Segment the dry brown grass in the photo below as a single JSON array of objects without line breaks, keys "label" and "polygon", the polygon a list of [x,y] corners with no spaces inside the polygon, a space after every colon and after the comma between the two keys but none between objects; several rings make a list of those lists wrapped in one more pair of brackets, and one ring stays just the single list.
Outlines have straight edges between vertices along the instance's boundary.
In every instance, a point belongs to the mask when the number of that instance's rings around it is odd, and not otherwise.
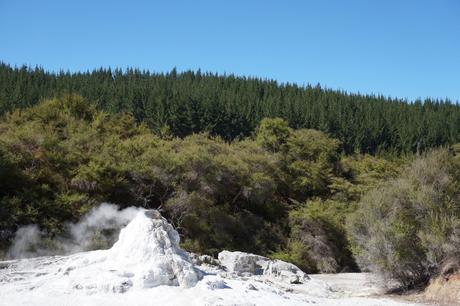
[{"label": "dry brown grass", "polygon": [[426,300],[436,303],[439,305],[444,305],[449,306],[460,305],[460,271],[454,271],[456,272],[448,275],[442,275],[432,280],[429,285],[426,289],[424,295]]}]

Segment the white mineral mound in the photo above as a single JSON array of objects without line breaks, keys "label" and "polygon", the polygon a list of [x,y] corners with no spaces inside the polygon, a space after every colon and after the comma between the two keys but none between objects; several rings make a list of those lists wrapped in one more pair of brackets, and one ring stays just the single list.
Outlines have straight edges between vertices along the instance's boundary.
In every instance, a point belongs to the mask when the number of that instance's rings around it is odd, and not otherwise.
[{"label": "white mineral mound", "polygon": [[87,294],[105,293],[109,292],[122,293],[132,288],[150,288],[163,285],[170,286],[179,286],[185,288],[195,286],[199,278],[198,272],[194,267],[188,254],[179,247],[179,235],[168,222],[155,211],[140,211],[132,221],[120,232],[119,239],[111,249],[80,253],[68,256],[43,257],[39,258],[14,261],[5,269],[8,273],[0,273],[0,284],[16,284],[17,290],[35,290],[42,287],[51,291],[71,293],[81,290]]},{"label": "white mineral mound", "polygon": [[[242,252],[235,252],[223,251],[218,254],[219,263],[229,272],[238,276],[253,276],[268,279],[282,283],[289,284],[301,284],[309,281],[310,277],[293,264],[278,260],[271,260],[265,257],[253,254]],[[321,289],[325,289],[323,285]]]},{"label": "white mineral mound", "polygon": [[4,262],[0,262],[0,305],[111,305],[297,305],[404,305],[394,301],[364,297],[344,296],[337,290],[332,290],[325,282],[312,279],[295,266],[291,264],[248,253],[222,251],[218,261],[209,256],[194,256],[194,265],[188,253],[179,248],[179,236],[172,226],[155,211],[142,211],[120,232],[119,239],[111,249],[79,253],[68,256],[41,257]]},{"label": "white mineral mound", "polygon": [[75,256],[70,256],[70,261],[64,273],[69,274],[70,289],[83,289],[90,293],[103,292],[124,292],[131,288],[150,288],[163,285],[170,286],[180,286],[186,288],[194,286],[198,280],[198,275],[187,253],[179,247],[179,235],[167,221],[156,211],[140,211],[136,216],[126,227],[121,230],[118,241],[108,250],[76,254]]},{"label": "white mineral mound", "polygon": [[186,287],[186,288],[194,286],[198,280],[198,275],[187,253],[179,247],[179,235],[169,223],[164,219],[160,215],[157,211],[145,211],[138,214],[120,233],[119,239],[108,252],[108,256],[118,270],[127,270],[134,274],[132,278],[137,286],[148,288],[164,285]]}]

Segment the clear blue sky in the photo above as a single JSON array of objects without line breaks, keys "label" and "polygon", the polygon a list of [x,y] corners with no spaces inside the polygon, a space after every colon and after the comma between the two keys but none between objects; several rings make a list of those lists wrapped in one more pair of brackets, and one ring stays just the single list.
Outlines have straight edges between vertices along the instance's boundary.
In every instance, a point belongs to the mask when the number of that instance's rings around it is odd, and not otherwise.
[{"label": "clear blue sky", "polygon": [[168,71],[175,67],[179,70],[190,69],[271,78],[284,82],[320,84],[331,88],[364,93],[372,93],[411,99],[429,97],[449,98],[460,101],[460,0],[405,0],[269,1],[224,1],[214,0],[164,1],[34,0],[0,0],[0,60],[13,65],[39,65],[49,70],[86,70],[98,67],[136,67],[153,71]]}]

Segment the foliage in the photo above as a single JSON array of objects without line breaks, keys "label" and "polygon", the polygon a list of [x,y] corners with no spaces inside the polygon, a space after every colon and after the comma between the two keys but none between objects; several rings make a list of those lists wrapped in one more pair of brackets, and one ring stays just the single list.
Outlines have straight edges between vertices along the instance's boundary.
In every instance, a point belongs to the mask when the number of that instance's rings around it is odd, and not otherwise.
[{"label": "foliage", "polygon": [[264,148],[272,152],[281,152],[285,150],[286,145],[288,137],[291,135],[292,131],[289,127],[287,121],[280,118],[264,118],[260,123],[257,129],[256,138],[259,144]]},{"label": "foliage", "polygon": [[366,155],[341,156],[341,142],[320,131],[290,128],[285,120],[274,118],[263,118],[254,136],[229,142],[220,137],[207,133],[197,133],[182,138],[174,137],[166,128],[160,137],[128,113],[109,113],[99,110],[80,96],[66,94],[60,98],[50,99],[31,107],[7,113],[0,123],[0,242],[3,248],[19,226],[35,223],[52,235],[62,231],[66,222],[78,220],[85,212],[102,202],[117,203],[121,208],[132,205],[159,209],[180,232],[184,248],[199,253],[215,254],[223,249],[241,250],[288,259],[308,271],[334,272],[345,269],[356,270],[344,228],[345,217],[356,209],[355,203],[363,192],[398,173],[402,163],[399,159],[387,160]]},{"label": "foliage", "polygon": [[345,217],[350,213],[354,211],[355,206],[331,200],[324,201],[319,199],[315,199],[308,202],[297,209],[291,211],[289,215],[289,225],[291,232],[285,250],[274,253],[272,257],[293,262],[306,271],[317,273],[333,273],[343,271],[356,271],[357,267],[352,256],[346,234],[344,224]]},{"label": "foliage", "polygon": [[368,192],[362,199],[358,209],[348,220],[348,226],[357,260],[361,267],[381,272],[389,277],[397,280],[405,287],[409,287],[426,282],[431,277],[439,272],[443,263],[449,260],[460,258],[460,165],[459,160],[454,158],[447,149],[438,149],[418,158],[403,172],[399,178],[391,180],[384,185]]},{"label": "foliage", "polygon": [[339,154],[340,142],[329,137],[320,131],[300,129],[293,132],[287,140],[287,150],[284,159],[286,163],[289,184],[294,194],[292,196],[298,199],[304,199],[312,196],[327,195],[331,193],[330,186],[333,182],[333,178],[341,175],[339,167]]},{"label": "foliage", "polygon": [[50,98],[69,93],[76,93],[93,102],[98,108],[111,113],[131,113],[138,122],[144,122],[157,134],[169,134],[182,137],[195,133],[207,132],[212,135],[221,137],[227,141],[250,136],[263,118],[284,118],[292,129],[318,129],[341,141],[344,151],[348,154],[356,152],[375,154],[385,152],[420,152],[430,148],[460,142],[460,106],[447,100],[418,100],[408,104],[406,100],[386,98],[382,96],[351,94],[309,85],[303,87],[292,84],[279,84],[275,81],[189,71],[179,73],[175,70],[165,74],[152,73],[130,68],[126,70],[99,69],[91,72],[71,72],[49,73],[40,68],[31,69],[25,66],[16,68],[0,63],[0,114],[19,108],[26,108],[36,104],[44,98]]},{"label": "foliage", "polygon": [[355,155],[343,156],[340,163],[343,176],[347,178],[346,180],[337,179],[332,188],[336,190],[336,196],[344,201],[356,201],[360,199],[361,195],[376,187],[390,179],[398,176],[404,168],[402,167],[406,164],[411,161],[412,157],[406,156],[387,158],[378,157],[367,154],[353,154]]}]

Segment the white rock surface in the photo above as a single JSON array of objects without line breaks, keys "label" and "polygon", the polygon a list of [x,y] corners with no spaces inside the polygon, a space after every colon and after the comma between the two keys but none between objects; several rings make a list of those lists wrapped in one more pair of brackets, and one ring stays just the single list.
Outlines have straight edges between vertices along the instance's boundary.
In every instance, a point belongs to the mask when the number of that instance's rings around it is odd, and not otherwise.
[{"label": "white rock surface", "polygon": [[[199,278],[199,273],[194,267],[187,253],[179,248],[179,235],[168,222],[158,214],[151,211],[141,211],[136,216],[126,227],[121,230],[118,241],[108,250],[79,253],[70,256],[48,257],[18,261],[5,270],[14,270],[9,273],[0,273],[0,284],[11,283],[18,283],[20,290],[34,290],[41,287],[48,288],[53,291],[59,287],[59,291],[70,293],[77,291],[83,291],[88,294],[106,293],[110,292],[123,293],[133,287],[141,289],[165,285],[188,288],[196,285]],[[32,279],[24,277],[30,273],[37,277]],[[30,266],[34,267],[36,272],[27,272]],[[52,258],[46,262],[46,258]]]},{"label": "white rock surface", "polygon": [[[193,265],[188,254],[179,248],[179,235],[157,212],[142,211],[121,231],[119,239],[111,249],[76,254],[68,256],[51,256],[4,262],[0,262],[0,306],[30,305],[69,306],[96,305],[100,306],[135,305],[210,305],[311,305],[400,306],[409,304],[380,298],[358,297],[353,293],[344,294],[340,288],[331,289],[324,281],[310,278],[295,266],[281,261],[274,261],[261,256],[239,252],[223,252],[219,254],[219,262],[207,256],[194,256],[201,263],[197,266]],[[219,266],[225,266],[226,272]]]},{"label": "white rock surface", "polygon": [[240,276],[252,274],[255,275],[263,275],[264,269],[268,264],[268,258],[261,256],[253,254],[236,251],[237,252],[223,251],[218,254],[218,259],[220,263],[228,272],[233,273]]},{"label": "white rock surface", "polygon": [[239,276],[256,275],[266,276],[268,278],[273,278],[279,281],[289,284],[300,284],[309,280],[308,275],[302,271],[296,266],[292,264],[278,260],[272,260],[268,258],[250,253],[223,251],[218,254],[219,263],[229,272]]},{"label": "white rock surface", "polygon": [[290,263],[285,262],[277,260],[270,261],[266,269],[264,269],[264,275],[271,276],[276,278],[284,282],[292,284],[300,284],[310,280],[307,274],[302,271],[296,266]]},{"label": "white rock surface", "polygon": [[107,257],[116,263],[118,267],[127,270],[134,274],[133,278],[137,284],[144,288],[156,287],[162,285],[179,286],[188,288],[194,286],[198,280],[198,275],[187,253],[179,247],[179,235],[167,221],[154,211],[145,211],[138,214],[135,219],[128,224],[120,233],[119,239],[107,253]]}]

